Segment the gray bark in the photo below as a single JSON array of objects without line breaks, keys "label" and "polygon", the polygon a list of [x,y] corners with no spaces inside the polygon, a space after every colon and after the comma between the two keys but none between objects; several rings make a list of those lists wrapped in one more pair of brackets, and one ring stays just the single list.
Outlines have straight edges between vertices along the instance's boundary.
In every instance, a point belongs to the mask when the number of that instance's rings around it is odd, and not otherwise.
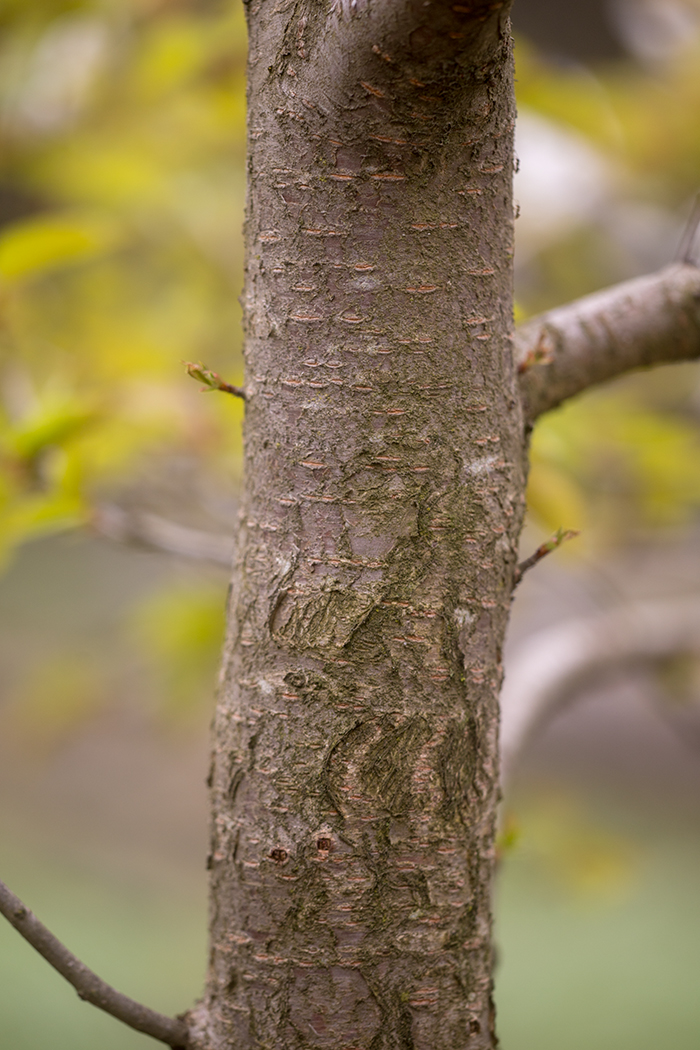
[{"label": "gray bark", "polygon": [[263,3],[249,7],[249,191],[246,228],[246,440],[247,485],[215,732],[211,868],[212,940],[207,995],[192,1021],[206,1048],[492,1048],[490,935],[501,644],[508,611],[523,502],[523,427],[511,351],[512,161],[513,100],[507,7],[489,3]]}]

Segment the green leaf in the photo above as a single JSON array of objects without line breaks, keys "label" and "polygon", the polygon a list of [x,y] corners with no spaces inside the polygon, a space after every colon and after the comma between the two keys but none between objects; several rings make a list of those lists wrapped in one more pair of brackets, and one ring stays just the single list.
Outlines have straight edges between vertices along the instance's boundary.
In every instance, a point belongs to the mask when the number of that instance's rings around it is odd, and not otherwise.
[{"label": "green leaf", "polygon": [[132,630],[153,671],[162,698],[161,709],[165,717],[177,718],[191,714],[201,700],[210,700],[224,629],[225,590],[223,585],[204,583],[185,585],[180,583],[166,586],[145,599],[136,610],[131,619]]},{"label": "green leaf", "polygon": [[82,432],[97,419],[97,413],[93,410],[77,405],[63,405],[50,408],[35,415],[18,425],[5,435],[4,444],[23,460],[31,460],[46,448],[61,446]]},{"label": "green leaf", "polygon": [[52,215],[44,217],[24,220],[7,227],[0,236],[0,277],[7,282],[16,282],[93,258],[114,248],[118,240],[117,230],[114,223],[107,220],[66,215]]}]

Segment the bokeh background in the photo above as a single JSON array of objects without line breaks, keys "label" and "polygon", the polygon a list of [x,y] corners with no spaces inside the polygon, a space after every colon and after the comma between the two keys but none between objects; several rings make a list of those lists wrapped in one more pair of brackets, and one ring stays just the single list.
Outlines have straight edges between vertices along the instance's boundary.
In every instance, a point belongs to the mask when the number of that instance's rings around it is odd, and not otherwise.
[{"label": "bokeh background", "polygon": [[[225,0],[0,0],[0,875],[74,951],[115,986],[167,1013],[185,1009],[201,989],[206,949],[206,791],[207,741],[241,468],[240,405],[226,395],[200,392],[182,363],[201,360],[234,383],[241,379],[240,339],[246,40],[241,4]],[[657,1050],[696,1050],[700,1036],[700,716],[698,655],[681,652],[654,675],[631,671],[600,683],[550,723],[524,757],[505,800],[497,910],[499,1024],[506,1050]],[[675,258],[700,185],[700,3],[690,0],[516,0],[518,133],[516,293],[520,318],[605,285],[661,267]],[[510,644],[513,659],[547,627],[630,603],[700,595],[700,374],[692,364],[627,377],[544,418],[535,431],[524,554],[561,526],[582,533],[527,576],[517,595]],[[20,1050],[142,1050],[155,1044],[89,1007],[7,926],[0,925],[0,1046]]]}]

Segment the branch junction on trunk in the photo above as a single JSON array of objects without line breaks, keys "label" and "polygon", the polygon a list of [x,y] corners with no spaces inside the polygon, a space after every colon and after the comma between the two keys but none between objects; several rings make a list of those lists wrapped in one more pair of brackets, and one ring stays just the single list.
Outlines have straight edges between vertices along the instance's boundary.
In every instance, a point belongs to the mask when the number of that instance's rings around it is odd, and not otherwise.
[{"label": "branch junction on trunk", "polygon": [[637,368],[698,358],[700,354],[700,268],[679,262],[654,274],[621,283],[552,310],[525,323],[515,332],[515,352],[519,367],[521,395],[526,422],[532,424],[539,416],[592,386]]}]

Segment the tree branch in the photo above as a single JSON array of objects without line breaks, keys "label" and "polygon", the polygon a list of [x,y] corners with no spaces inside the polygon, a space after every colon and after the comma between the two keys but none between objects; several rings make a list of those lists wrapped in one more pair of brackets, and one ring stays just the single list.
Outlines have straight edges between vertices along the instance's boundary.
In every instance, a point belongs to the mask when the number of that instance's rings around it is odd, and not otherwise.
[{"label": "tree branch", "polygon": [[190,1045],[187,1027],[182,1020],[166,1017],[138,1003],[117,991],[103,981],[71,953],[4,884],[0,881],[0,911],[11,924],[75,989],[81,999],[91,1003],[127,1025],[164,1043],[176,1050],[186,1050]]},{"label": "tree branch", "polygon": [[[380,73],[383,68],[394,88],[410,73],[425,79],[435,88],[439,82],[445,93],[441,102],[447,103],[451,88],[462,94],[465,89],[464,71],[485,66],[492,62],[506,36],[511,0],[463,0],[459,4],[449,0],[433,0],[428,7],[423,0],[335,0],[335,11],[350,24],[344,35],[355,34],[356,55],[352,63],[366,63],[366,70]],[[403,92],[392,91],[396,103]]]},{"label": "tree branch", "polygon": [[672,265],[654,274],[625,282],[540,315],[518,329],[515,336],[515,351],[520,373],[520,387],[526,421],[531,424],[541,415],[589,387],[636,368],[697,358],[700,354],[700,268],[682,263]]},{"label": "tree branch", "polygon": [[525,573],[540,562],[543,558],[559,548],[563,543],[579,535],[578,530],[565,530],[560,527],[554,535],[548,540],[543,543],[527,558],[522,561],[516,566],[513,583],[515,587],[520,583]]},{"label": "tree branch", "polygon": [[673,655],[700,651],[700,602],[696,597],[629,605],[543,630],[528,638],[507,666],[501,698],[501,777],[503,786],[509,782],[520,756],[535,734],[562,709],[576,701],[582,692],[613,672],[626,669],[650,668]]},{"label": "tree branch", "polygon": [[114,504],[101,504],[94,510],[91,523],[95,531],[109,539],[128,544],[135,544],[191,559],[213,562],[230,568],[234,544],[230,537],[184,526],[147,511],[126,509]]},{"label": "tree branch", "polygon": [[[283,37],[264,61],[282,78],[292,76],[297,95],[302,85],[308,102],[312,97],[320,112],[327,113],[330,98],[337,112],[344,115],[349,106],[380,111],[394,122],[414,124],[416,104],[427,103],[442,128],[447,113],[454,119],[454,101],[468,94],[468,86],[475,77],[482,82],[489,68],[497,68],[509,46],[509,12],[512,0],[461,0],[434,0],[426,6],[425,0],[334,0],[327,5],[311,0],[302,0],[290,6]],[[429,124],[422,128],[421,139],[428,138],[436,130]]]}]

